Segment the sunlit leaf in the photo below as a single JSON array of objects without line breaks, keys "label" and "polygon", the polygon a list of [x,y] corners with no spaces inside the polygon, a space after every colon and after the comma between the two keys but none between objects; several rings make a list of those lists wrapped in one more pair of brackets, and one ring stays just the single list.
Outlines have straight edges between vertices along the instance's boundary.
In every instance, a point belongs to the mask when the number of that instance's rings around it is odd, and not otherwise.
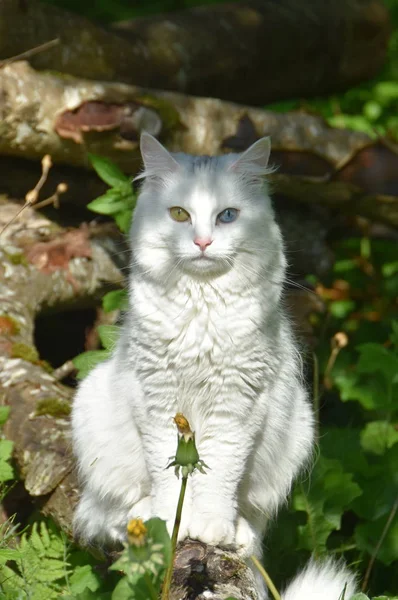
[{"label": "sunlit leaf", "polygon": [[104,157],[89,153],[91,154],[88,155],[92,165],[99,176],[105,183],[112,187],[117,187],[125,183],[129,183],[129,178],[110,160]]}]

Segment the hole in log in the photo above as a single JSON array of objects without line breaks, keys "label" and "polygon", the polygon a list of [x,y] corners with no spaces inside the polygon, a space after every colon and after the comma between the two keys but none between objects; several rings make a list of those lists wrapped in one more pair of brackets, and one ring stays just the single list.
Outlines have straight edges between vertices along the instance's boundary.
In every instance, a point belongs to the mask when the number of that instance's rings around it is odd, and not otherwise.
[{"label": "hole in log", "polygon": [[[50,363],[52,367],[56,368],[88,349],[87,344],[88,337],[94,325],[97,314],[95,309],[91,308],[83,309],[52,314],[45,314],[37,317],[35,323],[35,344],[41,359]],[[68,384],[73,384],[74,380],[63,381]]]}]

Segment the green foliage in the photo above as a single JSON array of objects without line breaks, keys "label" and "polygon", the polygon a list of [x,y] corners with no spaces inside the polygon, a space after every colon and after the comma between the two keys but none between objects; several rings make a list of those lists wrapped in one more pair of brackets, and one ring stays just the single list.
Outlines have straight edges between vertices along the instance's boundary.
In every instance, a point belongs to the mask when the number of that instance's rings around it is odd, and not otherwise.
[{"label": "green foliage", "polygon": [[[11,535],[4,536],[4,531],[0,531],[1,543],[6,536],[8,545],[14,547],[0,548],[0,597],[9,600],[49,600],[61,597],[77,600],[88,599],[91,592],[96,592],[102,585],[101,579],[95,571],[92,556],[80,552],[80,558],[86,564],[74,564],[73,551],[71,546],[67,542],[65,535],[52,524],[43,522],[34,522],[29,532],[23,533],[19,542],[16,536],[16,528],[11,529]],[[102,597],[95,594],[95,598]]]},{"label": "green foliage", "polygon": [[[12,454],[13,448],[13,444],[11,441],[4,439],[0,439],[0,485],[13,479],[15,475],[13,468],[10,462]],[[6,406],[0,406],[0,427],[4,425],[8,418],[10,410],[10,407]]]},{"label": "green foliage", "polygon": [[[297,560],[303,561],[311,554],[344,556],[362,577],[372,556],[376,556],[369,585],[369,589],[390,594],[398,588],[398,468],[398,324],[396,314],[397,273],[395,269],[386,269],[396,251],[396,241],[351,238],[335,245],[336,260],[333,271],[325,281],[319,282],[311,278],[326,303],[327,314],[314,317],[314,325],[318,329],[320,342],[316,350],[321,373],[321,388],[319,424],[319,448],[314,468],[307,481],[297,483],[289,507],[280,517],[268,545],[272,549],[270,570],[278,581],[292,575],[297,568]],[[339,331],[347,335],[348,345],[341,348],[333,367],[329,368],[334,336]],[[327,370],[328,378],[322,379]]]},{"label": "green foliage", "polygon": [[111,325],[100,325],[97,329],[103,349],[84,352],[73,359],[74,366],[78,370],[77,379],[83,379],[95,366],[109,357],[116,343],[119,331],[119,327]]},{"label": "green foliage", "polygon": [[294,99],[269,105],[265,108],[283,112],[300,109],[316,112],[323,116],[332,127],[345,128],[363,132],[374,138],[381,136],[390,136],[393,140],[398,141],[398,3],[394,0],[384,0],[390,12],[393,28],[389,46],[388,60],[382,72],[375,79],[328,98],[319,98],[312,100]]},{"label": "green foliage", "polygon": [[123,571],[125,575],[119,582],[112,595],[112,600],[158,600],[165,570],[171,560],[171,544],[165,522],[158,518],[154,518],[144,523],[148,530],[145,542],[141,545],[127,544],[117,561],[109,569]]},{"label": "green foliage", "polygon": [[329,459],[319,456],[307,486],[300,484],[295,490],[293,498],[293,508],[297,511],[306,513],[306,524],[297,526],[299,531],[297,548],[309,550],[317,556],[325,554],[327,550],[327,541],[331,533],[341,529],[341,519],[345,509],[350,506],[351,501],[362,494],[360,487],[353,480],[353,474],[344,472],[342,464],[337,460]]},{"label": "green foliage", "polygon": [[111,312],[115,310],[126,310],[127,306],[127,292],[124,288],[123,290],[115,290],[107,293],[103,298],[102,306],[105,312],[107,313]]},{"label": "green foliage", "polygon": [[127,232],[132,219],[132,215],[136,200],[136,196],[133,191],[131,181],[116,165],[106,158],[90,154],[89,158],[95,170],[101,179],[110,186],[110,189],[103,195],[90,202],[87,206],[89,209],[100,214],[112,216],[115,220],[122,232]]}]

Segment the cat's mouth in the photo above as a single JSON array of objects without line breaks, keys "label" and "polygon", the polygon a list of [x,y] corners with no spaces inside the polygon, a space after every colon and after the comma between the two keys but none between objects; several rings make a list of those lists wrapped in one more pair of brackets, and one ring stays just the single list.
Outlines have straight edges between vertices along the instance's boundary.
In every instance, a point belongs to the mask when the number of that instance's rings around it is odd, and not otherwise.
[{"label": "cat's mouth", "polygon": [[183,270],[187,273],[195,277],[203,278],[216,277],[226,273],[232,266],[225,261],[220,260],[220,258],[216,256],[211,256],[204,254],[199,255],[188,258],[181,265]]}]

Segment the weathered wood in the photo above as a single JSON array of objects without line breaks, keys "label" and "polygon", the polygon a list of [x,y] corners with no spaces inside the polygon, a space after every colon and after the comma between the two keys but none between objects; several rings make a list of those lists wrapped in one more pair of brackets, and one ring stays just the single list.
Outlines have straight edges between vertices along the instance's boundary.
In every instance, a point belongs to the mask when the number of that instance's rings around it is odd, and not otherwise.
[{"label": "weathered wood", "polygon": [[[208,98],[190,97],[175,93],[144,89],[117,83],[102,83],[34,71],[26,62],[6,65],[0,72],[0,87],[3,91],[0,101],[0,110],[4,118],[0,123],[0,154],[38,159],[48,152],[55,162],[88,167],[88,152],[106,155],[117,163],[127,172],[136,174],[141,164],[138,148],[139,133],[144,129],[158,135],[171,150],[213,155],[228,151],[241,151],[262,135],[271,135],[273,147],[271,161],[280,166],[278,172],[269,178],[275,182],[274,192],[299,203],[319,204],[353,214],[357,213],[398,227],[398,188],[396,174],[398,167],[398,153],[396,148],[383,142],[373,142],[367,135],[357,132],[330,128],[321,118],[298,112],[284,114],[247,107]],[[4,170],[0,176],[9,185],[8,173]]]},{"label": "weathered wood", "polygon": [[[76,483],[74,479],[68,416],[73,391],[55,380],[39,356],[34,343],[35,316],[46,311],[65,310],[98,303],[104,291],[120,285],[123,276],[100,244],[91,238],[89,227],[69,231],[61,228],[31,209],[27,209],[0,236],[0,402],[11,407],[10,417],[4,428],[5,436],[14,441],[17,466],[28,492],[70,533],[72,511],[76,495]],[[21,206],[0,197],[0,231]],[[64,503],[57,502],[57,498],[64,494]]]},{"label": "weathered wood", "polygon": [[58,36],[60,45],[31,59],[34,66],[83,77],[110,81],[115,80],[142,86],[160,88],[260,105],[286,98],[316,95],[342,90],[375,75],[385,60],[390,29],[388,13],[381,0],[300,0],[249,0],[228,4],[201,7],[165,15],[137,19],[108,31],[77,15],[35,0],[23,3],[12,0],[1,0],[0,5],[0,59],[13,56]]}]

